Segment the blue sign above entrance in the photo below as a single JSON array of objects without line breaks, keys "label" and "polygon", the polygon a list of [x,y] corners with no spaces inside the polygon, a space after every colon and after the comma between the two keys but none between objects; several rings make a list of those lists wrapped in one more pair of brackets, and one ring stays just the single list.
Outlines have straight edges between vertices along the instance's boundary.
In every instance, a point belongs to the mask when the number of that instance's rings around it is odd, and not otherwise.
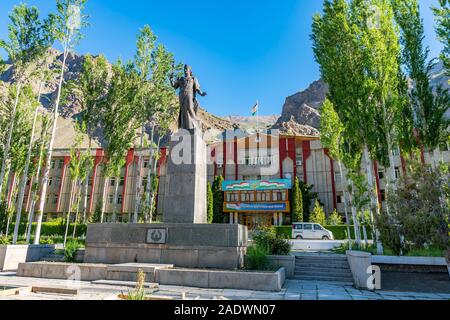
[{"label": "blue sign above entrance", "polygon": [[226,203],[225,205],[226,211],[241,212],[285,212],[288,210],[287,205],[287,203],[240,203],[236,204],[230,203]]}]

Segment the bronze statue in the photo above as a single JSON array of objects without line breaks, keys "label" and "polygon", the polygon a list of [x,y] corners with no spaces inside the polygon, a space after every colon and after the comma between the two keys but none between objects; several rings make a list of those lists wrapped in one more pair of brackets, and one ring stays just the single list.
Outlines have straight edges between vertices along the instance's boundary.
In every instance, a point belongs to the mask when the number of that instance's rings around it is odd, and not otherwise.
[{"label": "bronze statue", "polygon": [[198,80],[193,76],[192,69],[186,64],[184,68],[185,75],[174,82],[172,75],[171,82],[172,86],[176,89],[180,89],[179,94],[180,109],[180,113],[178,123],[179,130],[180,129],[192,130],[199,127],[199,121],[197,117],[198,110],[199,104],[196,98],[197,93],[204,98],[207,94],[201,90]]}]

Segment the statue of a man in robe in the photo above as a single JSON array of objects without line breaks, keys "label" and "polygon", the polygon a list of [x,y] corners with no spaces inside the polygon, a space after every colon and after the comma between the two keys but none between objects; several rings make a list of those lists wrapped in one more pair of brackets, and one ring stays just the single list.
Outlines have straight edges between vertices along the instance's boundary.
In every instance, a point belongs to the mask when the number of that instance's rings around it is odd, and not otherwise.
[{"label": "statue of a man in robe", "polygon": [[207,95],[206,93],[201,90],[198,80],[193,75],[192,70],[189,65],[185,65],[184,70],[184,76],[174,81],[172,77],[171,81],[172,85],[175,89],[179,89],[180,114],[179,116],[178,125],[179,129],[191,130],[196,129],[200,129],[199,120],[197,116],[199,107],[199,104],[196,98],[197,94],[203,97]]}]

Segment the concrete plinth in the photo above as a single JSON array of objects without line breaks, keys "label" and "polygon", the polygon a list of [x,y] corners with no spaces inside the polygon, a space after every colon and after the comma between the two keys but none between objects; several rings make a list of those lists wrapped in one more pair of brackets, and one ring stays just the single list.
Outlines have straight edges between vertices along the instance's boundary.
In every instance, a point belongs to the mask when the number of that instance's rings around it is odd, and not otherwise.
[{"label": "concrete plinth", "polygon": [[205,224],[92,224],[88,226],[84,263],[95,263],[117,264],[126,263],[147,263],[172,264],[177,267],[194,268],[204,268],[235,269],[243,266],[247,245],[247,228],[240,225],[216,224],[211,225]]},{"label": "concrete plinth", "polygon": [[181,130],[172,135],[169,150],[169,155],[165,185],[165,195],[163,201],[163,221],[166,223],[197,223],[201,224],[207,222],[207,149],[206,144],[203,140],[198,131],[192,132]]}]

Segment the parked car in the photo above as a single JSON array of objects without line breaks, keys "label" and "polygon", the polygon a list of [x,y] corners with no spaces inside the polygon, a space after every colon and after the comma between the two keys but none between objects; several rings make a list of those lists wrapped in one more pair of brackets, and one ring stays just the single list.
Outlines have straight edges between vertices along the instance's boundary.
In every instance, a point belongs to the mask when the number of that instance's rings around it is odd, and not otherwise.
[{"label": "parked car", "polygon": [[334,236],[332,232],[326,229],[319,224],[313,223],[294,223],[292,230],[292,238],[295,239],[321,240],[334,240]]}]

